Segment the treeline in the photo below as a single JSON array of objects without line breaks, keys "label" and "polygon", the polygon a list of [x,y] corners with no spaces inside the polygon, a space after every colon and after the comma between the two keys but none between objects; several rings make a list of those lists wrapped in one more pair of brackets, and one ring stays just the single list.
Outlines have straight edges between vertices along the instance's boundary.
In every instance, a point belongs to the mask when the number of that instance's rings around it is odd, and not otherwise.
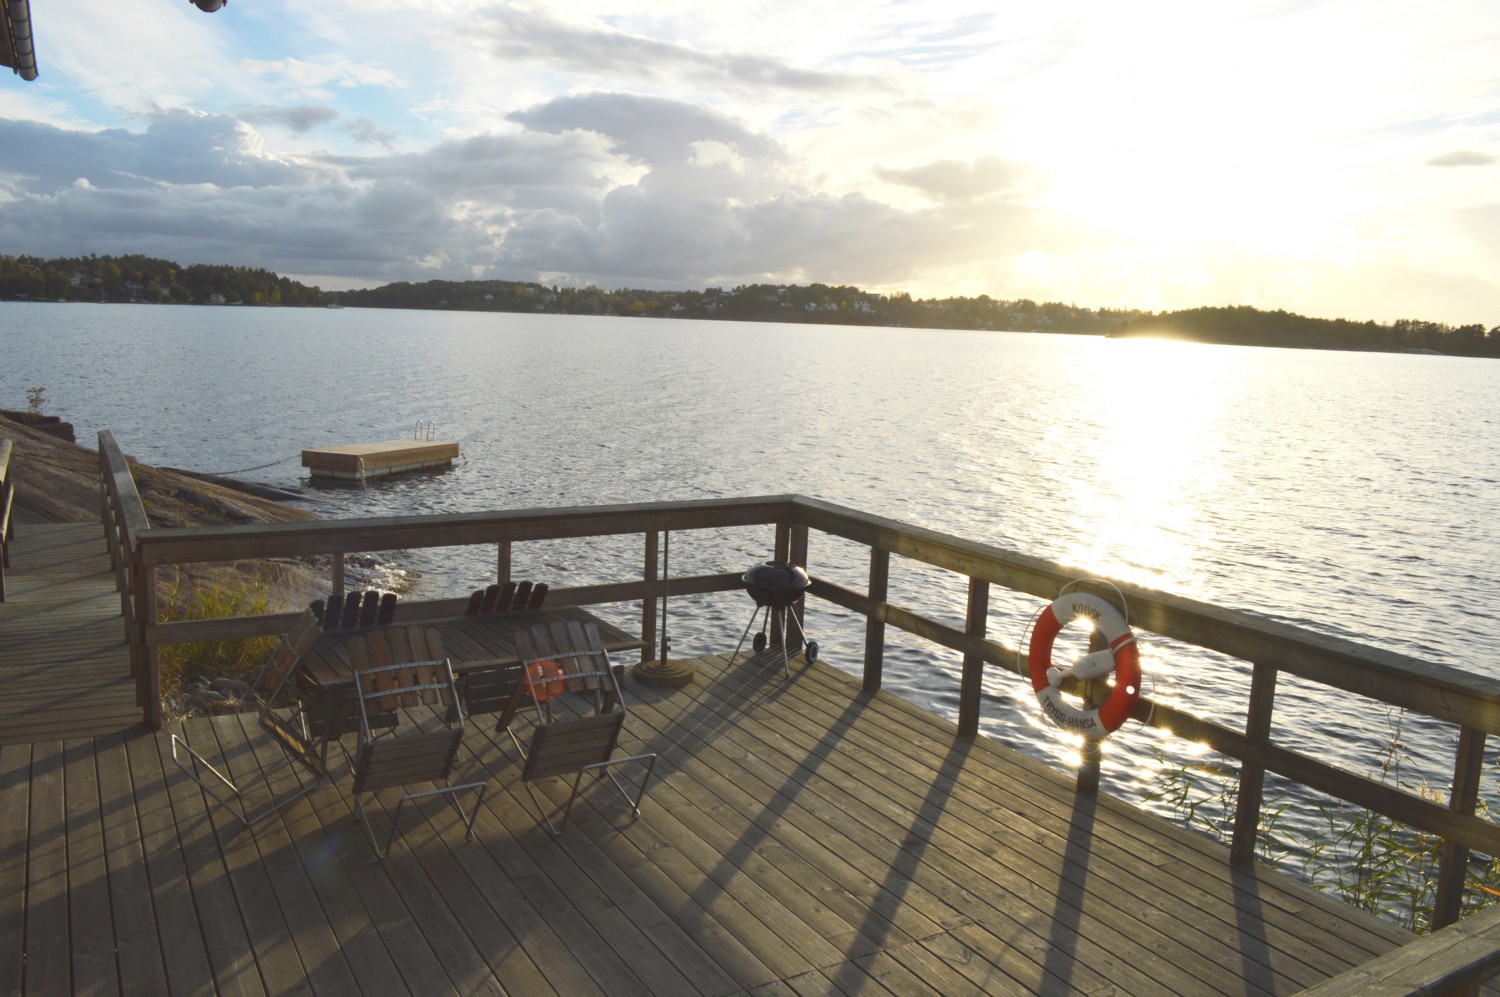
[{"label": "treeline", "polygon": [[1368,321],[1360,323],[1342,319],[1330,320],[1311,318],[1282,311],[1263,311],[1245,306],[1197,308],[1154,315],[1141,315],[1122,322],[1109,333],[1115,337],[1162,336],[1218,344],[1390,352],[1432,351],[1450,355],[1500,357],[1500,325],[1487,329],[1480,323],[1457,326],[1415,319],[1401,319],[1388,325]]},{"label": "treeline", "polygon": [[1034,330],[1101,335],[1141,312],[1085,308],[1069,304],[993,299],[984,294],[974,298],[914,299],[908,294],[883,295],[848,286],[759,284],[739,286],[729,290],[715,287],[701,291],[603,290],[594,286],[579,288],[504,281],[433,281],[417,283],[402,282],[342,293],[342,304],[366,307],[573,314],[985,330]]},{"label": "treeline", "polygon": [[307,286],[263,269],[218,265],[195,264],[184,267],[170,261],[138,255],[117,256],[91,256],[45,260],[28,256],[0,256],[0,300],[118,302],[322,306],[327,297],[317,286]]},{"label": "treeline", "polygon": [[1389,324],[1321,319],[1248,307],[1206,307],[1157,314],[1140,310],[1092,309],[1071,304],[980,296],[924,299],[868,292],[852,286],[755,284],[695,291],[607,290],[499,280],[400,282],[334,294],[260,269],[222,265],[180,265],[140,255],[47,259],[0,256],[0,299],[302,306],[347,305],[356,307],[736,320],[970,330],[1033,331],[1122,337],[1165,336],[1219,344],[1394,352],[1426,350],[1455,355],[1500,357],[1500,327],[1460,326],[1406,318]]}]

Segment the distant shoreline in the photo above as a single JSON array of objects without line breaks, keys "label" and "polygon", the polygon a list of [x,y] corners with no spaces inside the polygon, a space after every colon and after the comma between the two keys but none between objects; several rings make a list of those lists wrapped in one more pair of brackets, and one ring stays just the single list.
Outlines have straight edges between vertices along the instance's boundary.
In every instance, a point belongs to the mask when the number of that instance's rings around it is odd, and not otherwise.
[{"label": "distant shoreline", "polygon": [[697,319],[973,331],[1004,331],[1126,337],[1163,337],[1225,345],[1500,357],[1500,324],[1487,329],[1481,322],[1461,326],[1404,318],[1388,324],[1315,318],[1245,306],[1202,307],[1161,313],[988,296],[918,299],[907,293],[883,294],[846,286],[762,283],[700,290],[605,289],[498,280],[396,282],[372,288],[330,292],[257,268],[194,264],[184,268],[170,261],[134,255],[49,260],[0,256],[0,301],[131,303],[360,308]]}]

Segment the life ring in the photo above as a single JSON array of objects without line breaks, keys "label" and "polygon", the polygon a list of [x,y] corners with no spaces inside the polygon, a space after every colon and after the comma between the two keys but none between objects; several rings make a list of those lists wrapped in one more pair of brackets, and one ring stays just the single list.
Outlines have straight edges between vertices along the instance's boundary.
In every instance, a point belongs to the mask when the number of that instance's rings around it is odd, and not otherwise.
[{"label": "life ring", "polygon": [[[1138,650],[1134,635],[1121,613],[1103,598],[1085,592],[1071,592],[1060,596],[1039,613],[1029,638],[1028,666],[1034,689],[1043,711],[1052,722],[1063,729],[1088,737],[1101,738],[1118,729],[1130,715],[1140,695],[1141,675]],[[1109,648],[1086,655],[1070,668],[1060,669],[1052,665],[1051,656],[1054,640],[1064,626],[1079,615],[1089,617],[1108,643]],[[1113,671],[1115,676],[1114,686],[1105,702],[1096,708],[1083,709],[1065,701],[1060,687],[1064,678],[1090,679],[1103,677]]]},{"label": "life ring", "polygon": [[525,674],[529,694],[535,702],[540,703],[550,701],[566,689],[565,674],[560,664],[553,659],[540,659],[527,663]]}]

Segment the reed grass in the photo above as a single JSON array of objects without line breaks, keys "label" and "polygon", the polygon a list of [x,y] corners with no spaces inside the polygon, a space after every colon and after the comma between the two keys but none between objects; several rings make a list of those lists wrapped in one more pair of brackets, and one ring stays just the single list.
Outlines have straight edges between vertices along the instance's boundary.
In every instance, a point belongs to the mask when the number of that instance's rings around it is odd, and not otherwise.
[{"label": "reed grass", "polygon": [[[1421,935],[1429,932],[1443,845],[1442,837],[1342,801],[1318,804],[1311,831],[1291,829],[1282,819],[1293,805],[1284,793],[1272,793],[1263,801],[1256,848],[1258,859],[1337,896],[1347,904],[1381,916]],[[1157,789],[1143,799],[1167,806],[1183,826],[1229,845],[1238,801],[1238,772],[1211,763],[1171,761],[1159,747],[1156,752],[1161,766]],[[1447,795],[1424,780],[1411,781],[1404,773],[1409,761],[1401,739],[1402,711],[1391,710],[1392,731],[1377,773],[1382,781],[1444,805]],[[1468,861],[1461,904],[1461,917],[1500,903],[1500,860],[1473,853]],[[1476,808],[1476,816],[1488,817],[1489,807],[1482,798]]]},{"label": "reed grass", "polygon": [[[244,678],[267,659],[276,646],[278,637],[261,637],[162,646],[157,649],[163,695],[176,695],[182,691],[185,682],[194,677],[214,678],[221,677]],[[263,575],[256,575],[244,581],[206,587],[196,587],[184,592],[187,583],[181,572],[177,572],[162,603],[160,617],[162,622],[212,619],[266,613],[270,600],[269,586]]]}]

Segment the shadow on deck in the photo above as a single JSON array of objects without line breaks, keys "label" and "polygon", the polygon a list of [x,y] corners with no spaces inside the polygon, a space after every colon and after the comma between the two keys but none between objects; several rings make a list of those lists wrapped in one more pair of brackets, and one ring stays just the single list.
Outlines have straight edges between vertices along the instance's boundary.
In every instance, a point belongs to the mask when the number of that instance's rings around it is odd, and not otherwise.
[{"label": "shadow on deck", "polygon": [[[470,725],[462,778],[490,780],[473,842],[465,843],[456,815],[441,802],[411,814],[389,861],[377,862],[353,821],[342,760],[336,779],[250,833],[204,807],[202,794],[171,765],[167,731],[0,747],[0,989],[40,994],[104,990],[364,993],[757,994],[1292,994],[1406,942],[1412,936],[1270,871],[1230,867],[1227,850],[1109,797],[1077,797],[1070,777],[982,740],[957,739],[954,726],[886,693],[863,694],[849,676],[821,664],[781,675],[780,662],[700,658],[696,684],[676,691],[630,684],[626,750],[655,750],[662,756],[638,821],[608,792],[588,791],[561,839],[553,840],[526,809],[517,766],[482,716]],[[276,753],[251,716],[175,724],[190,741],[246,773]]]}]

